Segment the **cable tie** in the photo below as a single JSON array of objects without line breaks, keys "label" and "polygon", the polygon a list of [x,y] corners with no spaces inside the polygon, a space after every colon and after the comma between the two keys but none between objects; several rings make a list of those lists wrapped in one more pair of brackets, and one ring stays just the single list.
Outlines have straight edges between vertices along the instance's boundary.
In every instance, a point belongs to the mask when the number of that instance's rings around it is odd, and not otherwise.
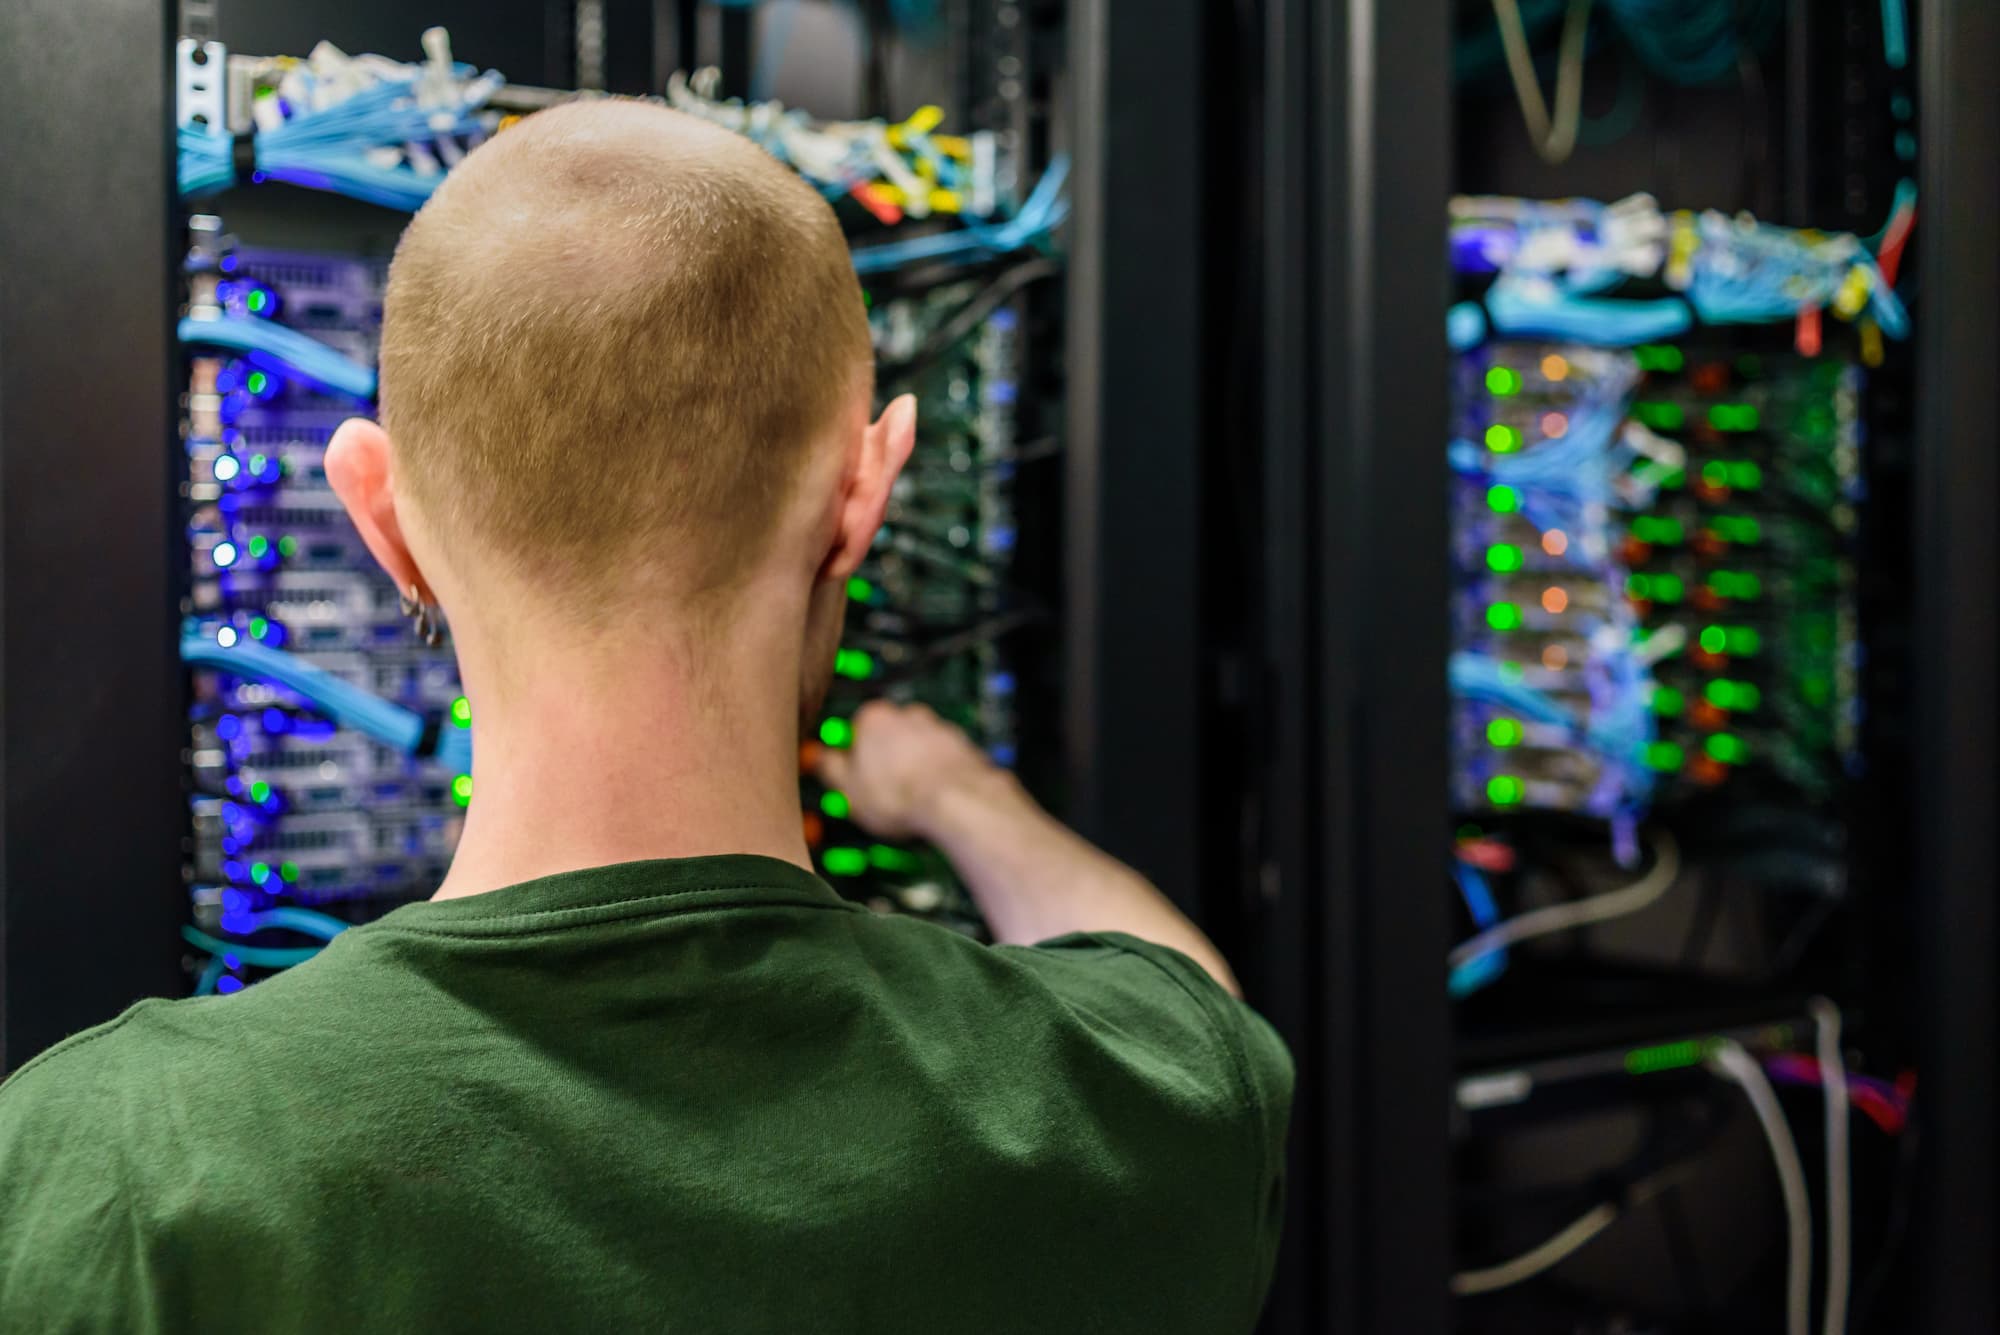
[{"label": "cable tie", "polygon": [[237,133],[232,138],[232,170],[234,180],[241,182],[251,179],[257,170],[255,145],[256,131],[252,129]]}]

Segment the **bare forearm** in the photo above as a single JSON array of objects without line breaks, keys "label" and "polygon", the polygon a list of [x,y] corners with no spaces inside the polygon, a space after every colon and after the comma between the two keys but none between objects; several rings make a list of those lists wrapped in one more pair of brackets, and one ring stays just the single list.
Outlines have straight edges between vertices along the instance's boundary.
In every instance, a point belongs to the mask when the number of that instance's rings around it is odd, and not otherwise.
[{"label": "bare forearm", "polygon": [[1176,949],[1197,962],[1233,995],[1241,992],[1225,960],[1203,933],[1141,875],[1090,844],[1042,810],[1008,773],[996,770],[938,793],[927,816],[925,833],[945,853],[979,905],[998,942],[1023,945],[1071,932],[1116,931]]}]

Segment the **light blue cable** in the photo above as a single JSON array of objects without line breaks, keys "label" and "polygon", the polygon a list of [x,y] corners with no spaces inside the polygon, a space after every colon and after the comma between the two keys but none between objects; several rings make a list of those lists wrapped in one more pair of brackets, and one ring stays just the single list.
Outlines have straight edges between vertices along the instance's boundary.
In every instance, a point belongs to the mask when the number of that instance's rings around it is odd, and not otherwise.
[{"label": "light blue cable", "polygon": [[1906,0],[1881,0],[1885,62],[1893,69],[1901,70],[1907,66],[1909,54]]},{"label": "light blue cable", "polygon": [[178,339],[183,345],[223,347],[244,353],[252,362],[295,374],[321,387],[362,399],[372,398],[378,385],[375,371],[300,332],[269,320],[224,314],[214,318],[182,317],[177,326]]},{"label": "light blue cable", "polygon": [[[1475,926],[1482,931],[1500,922],[1500,914],[1489,885],[1481,871],[1462,862],[1454,862],[1454,878]],[[1448,994],[1455,998],[1469,995],[1497,979],[1507,968],[1507,951],[1505,946],[1467,961],[1450,972],[1448,979]]]},{"label": "light blue cable", "polygon": [[263,968],[279,969],[291,967],[315,956],[324,946],[297,948],[277,948],[246,946],[213,937],[195,927],[184,925],[181,929],[181,935],[189,944],[214,956],[233,956],[248,964]]},{"label": "light blue cable", "polygon": [[236,914],[224,914],[223,929],[233,935],[248,935],[261,930],[280,929],[292,931],[329,941],[354,925],[319,911],[289,906],[277,906],[265,910]]}]

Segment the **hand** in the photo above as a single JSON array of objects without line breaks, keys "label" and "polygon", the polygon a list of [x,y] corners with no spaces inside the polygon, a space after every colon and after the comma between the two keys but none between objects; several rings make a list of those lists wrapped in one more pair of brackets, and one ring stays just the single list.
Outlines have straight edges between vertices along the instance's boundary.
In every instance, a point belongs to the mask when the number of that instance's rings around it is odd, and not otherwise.
[{"label": "hand", "polygon": [[942,798],[1006,782],[1006,776],[963,733],[923,705],[900,705],[878,700],[864,705],[853,718],[853,740],[848,750],[824,750],[815,769],[820,779],[847,796],[850,818],[874,835],[885,838],[934,837],[931,823]]}]

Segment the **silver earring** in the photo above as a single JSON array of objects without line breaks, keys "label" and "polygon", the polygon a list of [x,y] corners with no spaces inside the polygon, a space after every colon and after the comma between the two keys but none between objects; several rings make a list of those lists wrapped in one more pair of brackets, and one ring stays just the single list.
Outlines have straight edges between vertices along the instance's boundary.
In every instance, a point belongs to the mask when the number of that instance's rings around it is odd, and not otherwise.
[{"label": "silver earring", "polygon": [[412,619],[414,633],[427,647],[436,648],[443,642],[443,631],[431,608],[422,601],[417,583],[413,582],[406,593],[399,594],[399,602],[402,614]]}]

